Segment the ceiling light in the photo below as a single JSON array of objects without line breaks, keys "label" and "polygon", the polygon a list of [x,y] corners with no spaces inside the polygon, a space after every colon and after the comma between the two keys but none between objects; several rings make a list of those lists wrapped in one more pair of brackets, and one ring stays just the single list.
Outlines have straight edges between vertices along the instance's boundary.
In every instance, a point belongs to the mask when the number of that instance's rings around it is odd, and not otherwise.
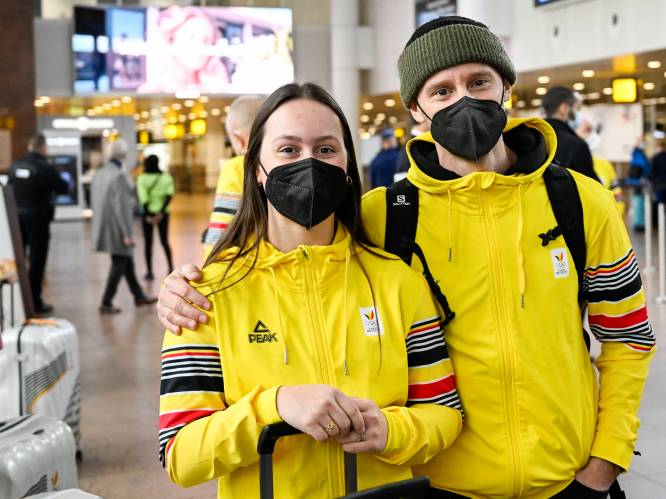
[{"label": "ceiling light", "polygon": [[365,123],[370,121],[370,116],[366,114],[365,114],[360,117],[361,122]]},{"label": "ceiling light", "polygon": [[650,91],[655,89],[655,84],[651,82],[647,82],[643,84],[643,88],[647,91]]},{"label": "ceiling light", "polygon": [[178,121],[181,122],[185,122],[187,119],[188,118],[184,115],[179,115],[178,117]]},{"label": "ceiling light", "polygon": [[384,120],[386,117],[387,116],[383,113],[379,113],[376,115],[376,119],[380,120]]},{"label": "ceiling light", "polygon": [[391,98],[384,100],[384,104],[388,107],[393,107],[395,104],[395,100]]},{"label": "ceiling light", "polygon": [[194,101],[189,99],[185,101],[184,104],[187,107],[193,107],[194,103]]},{"label": "ceiling light", "polygon": [[199,113],[199,117],[202,118],[207,118],[208,116],[208,112],[204,110]]},{"label": "ceiling light", "polygon": [[41,100],[37,99],[34,102],[34,106],[37,107],[43,107],[44,103]]},{"label": "ceiling light", "polygon": [[224,108],[224,112],[227,113],[230,111],[230,106],[225,106]]},{"label": "ceiling light", "polygon": [[594,77],[595,73],[595,71],[591,69],[587,69],[582,71],[582,76],[586,78],[589,78]]},{"label": "ceiling light", "polygon": [[531,105],[535,107],[537,107],[541,105],[542,101],[541,99],[532,99],[531,101]]},{"label": "ceiling light", "polygon": [[389,123],[393,124],[397,123],[398,119],[396,116],[392,116],[388,118]]},{"label": "ceiling light", "polygon": [[134,113],[133,118],[136,121],[138,121],[140,118],[141,117],[139,113]]},{"label": "ceiling light", "polygon": [[585,86],[585,84],[581,82],[576,82],[578,83],[574,83],[573,86],[574,90],[580,91],[584,90]]},{"label": "ceiling light", "polygon": [[110,110],[112,107],[113,106],[109,103],[104,103],[102,107],[103,107],[104,110]]},{"label": "ceiling light", "polygon": [[119,107],[121,105],[121,101],[118,99],[114,99],[112,102],[113,107]]},{"label": "ceiling light", "polygon": [[586,95],[586,98],[589,100],[595,100],[600,98],[601,96],[602,95],[598,92],[591,92]]},{"label": "ceiling light", "polygon": [[174,102],[171,107],[175,110],[177,111],[181,109],[181,104],[177,102]]},{"label": "ceiling light", "polygon": [[209,102],[209,97],[207,96],[201,96],[199,99],[199,100],[201,103],[205,103]]},{"label": "ceiling light", "polygon": [[167,106],[162,106],[160,109],[161,113],[165,114],[165,113],[169,112],[169,107]]},{"label": "ceiling light", "polygon": [[365,102],[363,105],[363,109],[366,110],[371,110],[375,107],[374,106],[372,102]]},{"label": "ceiling light", "polygon": [[547,93],[547,89],[544,87],[538,87],[535,91],[537,95],[544,95]]},{"label": "ceiling light", "polygon": [[150,110],[150,114],[153,116],[155,116],[159,114],[159,110],[155,108],[154,108]]},{"label": "ceiling light", "polygon": [[132,98],[128,96],[123,96],[121,99],[122,102],[125,103],[130,103],[132,100]]},{"label": "ceiling light", "polygon": [[222,113],[221,112],[219,108],[213,108],[211,111],[211,115],[214,116],[218,116]]},{"label": "ceiling light", "polygon": [[543,84],[548,84],[550,81],[550,77],[543,75],[545,76],[539,76],[537,79],[538,83]]},{"label": "ceiling light", "polygon": [[149,112],[144,110],[140,114],[141,117],[145,119],[146,118],[148,118],[150,113]]},{"label": "ceiling light", "polygon": [[187,117],[189,120],[193,120],[196,119],[196,114],[194,113],[189,113],[187,116]]},{"label": "ceiling light", "polygon": [[612,95],[613,91],[611,87],[605,87],[604,89],[603,87],[602,93],[605,95]]},{"label": "ceiling light", "polygon": [[520,108],[524,108],[526,105],[525,101],[521,100],[520,100],[516,103],[516,107]]},{"label": "ceiling light", "polygon": [[657,69],[661,67],[661,63],[660,61],[654,60],[655,61],[650,61],[647,63],[647,67],[651,69]]}]

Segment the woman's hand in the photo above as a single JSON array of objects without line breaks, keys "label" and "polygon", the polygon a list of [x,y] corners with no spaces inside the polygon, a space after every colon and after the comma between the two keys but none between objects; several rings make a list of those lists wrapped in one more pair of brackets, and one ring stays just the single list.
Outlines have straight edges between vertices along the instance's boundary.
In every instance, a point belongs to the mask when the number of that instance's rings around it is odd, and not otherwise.
[{"label": "woman's hand", "polygon": [[311,385],[301,385],[283,386],[278,389],[276,401],[278,412],[284,421],[319,441],[346,436],[352,431],[362,435],[366,430],[364,420],[359,409],[353,399],[349,397],[342,392],[328,385]]},{"label": "woman's hand", "polygon": [[200,269],[191,264],[184,264],[176,269],[164,279],[158,298],[157,307],[157,314],[160,321],[166,329],[177,335],[181,333],[181,326],[193,330],[200,324],[205,324],[209,318],[196,308],[193,304],[208,311],[211,306],[210,302],[190,285],[189,281],[198,282],[202,276]]},{"label": "woman's hand", "polygon": [[354,398],[352,400],[360,410],[365,424],[365,432],[359,432],[353,431],[345,436],[338,437],[337,440],[342,446],[343,450],[350,453],[360,453],[364,452],[373,453],[380,453],[386,448],[388,435],[388,423],[386,417],[374,401],[368,399]]}]

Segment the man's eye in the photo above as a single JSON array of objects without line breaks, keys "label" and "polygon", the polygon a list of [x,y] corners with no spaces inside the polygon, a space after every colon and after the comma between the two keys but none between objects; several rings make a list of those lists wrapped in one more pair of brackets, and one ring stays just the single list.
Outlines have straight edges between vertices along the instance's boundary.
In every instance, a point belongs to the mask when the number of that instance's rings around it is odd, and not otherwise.
[{"label": "man's eye", "polygon": [[440,88],[435,91],[435,94],[439,96],[445,96],[449,94],[449,90],[445,88]]}]

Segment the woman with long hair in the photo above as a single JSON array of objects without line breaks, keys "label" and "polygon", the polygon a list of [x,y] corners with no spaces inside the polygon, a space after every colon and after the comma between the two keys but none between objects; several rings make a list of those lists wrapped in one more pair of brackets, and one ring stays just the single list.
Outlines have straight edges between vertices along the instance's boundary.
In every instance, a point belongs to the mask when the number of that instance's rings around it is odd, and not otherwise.
[{"label": "woman with long hair", "polygon": [[199,288],[213,303],[207,323],[194,331],[184,330],[180,337],[166,332],[163,346],[160,409],[160,456],[170,478],[183,487],[218,478],[218,497],[258,497],[259,485],[257,440],[264,425],[284,421],[305,433],[279,441],[274,456],[277,497],[329,498],[343,494],[343,451],[358,453],[358,485],[360,489],[411,477],[410,465],[425,462],[452,444],[462,428],[462,412],[439,318],[424,277],[394,257],[370,246],[360,216],[361,185],[349,126],[337,103],[317,84],[287,84],[267,98],[253,124],[246,156],[243,199],[235,220],[207,258]]}]

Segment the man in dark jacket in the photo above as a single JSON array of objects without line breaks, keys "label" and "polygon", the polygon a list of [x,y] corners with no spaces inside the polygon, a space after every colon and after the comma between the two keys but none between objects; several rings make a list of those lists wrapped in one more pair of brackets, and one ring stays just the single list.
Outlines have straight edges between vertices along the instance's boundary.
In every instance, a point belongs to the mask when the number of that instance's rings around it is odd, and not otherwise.
[{"label": "man in dark jacket", "polygon": [[54,194],[66,194],[69,186],[47,159],[47,147],[45,138],[42,134],[33,136],[29,142],[28,154],[13,163],[8,172],[8,182],[13,188],[17,205],[24,248],[29,252],[29,278],[35,311],[39,314],[49,314],[54,308],[42,300],[41,291],[47,259],[50,235],[50,224],[54,217],[55,209],[53,201]]},{"label": "man in dark jacket", "polygon": [[381,149],[372,161],[370,167],[371,187],[374,188],[382,186],[388,186],[392,184],[399,152],[400,150],[398,146],[397,140],[392,129],[386,129],[381,134],[382,140]]},{"label": "man in dark jacket", "polygon": [[577,135],[576,131],[580,104],[577,100],[572,90],[565,87],[557,86],[550,89],[543,98],[542,105],[547,116],[546,120],[555,131],[557,138],[557,148],[555,159],[558,163],[598,181],[598,177],[594,171],[592,154],[586,142]]}]

